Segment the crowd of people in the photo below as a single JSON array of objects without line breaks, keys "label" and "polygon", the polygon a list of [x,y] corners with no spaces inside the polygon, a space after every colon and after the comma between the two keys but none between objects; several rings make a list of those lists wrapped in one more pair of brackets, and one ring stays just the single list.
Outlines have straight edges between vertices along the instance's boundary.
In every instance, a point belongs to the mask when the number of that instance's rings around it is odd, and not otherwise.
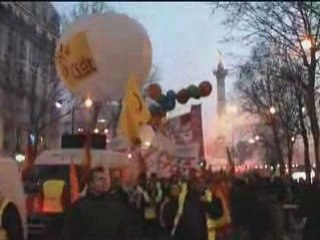
[{"label": "crowd of people", "polygon": [[320,185],[315,182],[309,186],[304,181],[296,182],[289,178],[271,177],[263,177],[256,173],[240,177],[234,177],[222,172],[218,173],[203,171],[191,171],[188,176],[175,175],[167,179],[159,179],[156,174],[151,174],[148,178],[146,174],[140,175],[136,184],[130,188],[123,187],[119,178],[112,179],[110,189],[106,191],[107,180],[103,168],[94,168],[89,175],[86,195],[75,202],[67,212],[61,238],[66,240],[123,239],[141,240],[145,239],[164,240],[168,239],[181,240],[281,240],[285,239],[298,240],[320,240],[320,228],[317,222],[320,217],[320,208],[318,204],[320,197]]},{"label": "crowd of people", "polygon": [[[87,240],[173,240],[287,240],[320,240],[320,228],[319,224],[320,214],[320,184],[315,181],[311,185],[301,181],[297,182],[287,177],[263,177],[257,173],[248,174],[243,176],[232,176],[223,172],[214,173],[203,170],[189,172],[188,176],[174,175],[170,178],[163,179],[154,174],[148,176],[144,173],[140,175],[135,185],[131,187],[123,186],[120,178],[112,178],[110,184],[103,168],[98,167],[91,170],[87,180],[85,193],[77,200],[70,205],[49,224],[47,236],[40,239]],[[22,230],[17,231],[17,226],[22,224],[17,219],[18,214],[13,214],[11,218],[5,216],[14,210],[14,205],[7,205],[2,218],[3,228],[10,240],[23,240]]]},{"label": "crowd of people", "polygon": [[144,239],[207,240],[230,240],[234,239],[253,240],[303,239],[307,240],[320,239],[317,221],[320,217],[320,208],[316,205],[320,197],[320,192],[316,183],[310,186],[302,182],[298,183],[286,178],[261,177],[258,173],[242,177],[233,177],[223,172],[217,173],[202,171],[191,171],[188,177],[175,175],[168,179],[159,179],[155,173],[148,177],[144,174],[140,175],[136,185],[129,189],[122,188],[120,179],[113,179],[110,190],[105,194],[106,180],[103,173],[103,169],[93,169],[88,184],[88,194],[72,206],[67,216],[64,231],[64,239]]},{"label": "crowd of people", "polygon": [[129,189],[125,189],[118,178],[112,179],[111,186],[107,192],[105,191],[107,182],[106,177],[102,168],[94,168],[89,175],[87,186],[87,194],[73,204],[67,214],[65,221],[65,226],[62,232],[63,239],[73,240],[106,239],[140,239],[154,239],[199,240],[216,239],[216,234],[215,227],[219,225],[226,226],[230,223],[230,217],[224,213],[228,213],[227,202],[227,187],[219,183],[221,187],[216,189],[210,188],[209,184],[211,179],[197,176],[196,174],[191,174],[188,179],[183,179],[177,176],[167,179],[158,179],[155,173],[148,178],[144,173],[140,175],[136,185]]}]

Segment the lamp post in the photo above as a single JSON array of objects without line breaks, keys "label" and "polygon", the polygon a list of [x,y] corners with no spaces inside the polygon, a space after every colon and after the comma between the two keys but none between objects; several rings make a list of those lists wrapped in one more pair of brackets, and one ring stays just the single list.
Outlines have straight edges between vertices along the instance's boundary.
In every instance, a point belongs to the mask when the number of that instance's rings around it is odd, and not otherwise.
[{"label": "lamp post", "polygon": [[[232,152],[232,157],[234,161],[235,158],[235,149],[234,132],[234,126],[233,121],[230,121],[231,125],[231,136]],[[236,114],[238,111],[238,110],[237,106],[233,105],[227,105],[227,111],[229,116],[232,115],[232,116]]]}]

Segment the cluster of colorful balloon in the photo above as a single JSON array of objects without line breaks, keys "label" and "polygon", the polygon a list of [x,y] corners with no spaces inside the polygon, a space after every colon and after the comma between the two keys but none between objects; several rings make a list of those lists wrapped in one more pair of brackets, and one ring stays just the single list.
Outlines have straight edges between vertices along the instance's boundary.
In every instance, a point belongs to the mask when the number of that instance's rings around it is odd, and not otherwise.
[{"label": "cluster of colorful balloon", "polygon": [[155,101],[159,104],[151,104],[149,108],[152,114],[164,113],[170,111],[174,109],[176,104],[176,100],[181,104],[186,104],[190,98],[199,99],[202,97],[206,97],[210,95],[212,91],[212,87],[211,83],[207,81],[203,81],[197,86],[193,84],[186,88],[182,89],[176,93],[175,91],[171,90],[167,91],[167,93],[163,94],[162,90],[159,84],[154,83],[149,85],[146,90],[147,96]]}]

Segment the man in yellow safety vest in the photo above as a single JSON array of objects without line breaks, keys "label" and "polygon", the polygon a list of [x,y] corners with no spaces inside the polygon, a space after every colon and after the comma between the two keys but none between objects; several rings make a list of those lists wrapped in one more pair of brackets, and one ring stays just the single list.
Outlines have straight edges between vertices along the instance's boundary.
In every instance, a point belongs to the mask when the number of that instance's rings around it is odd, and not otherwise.
[{"label": "man in yellow safety vest", "polygon": [[50,239],[59,239],[64,223],[64,214],[67,207],[70,203],[70,194],[68,191],[65,181],[60,178],[58,169],[52,169],[51,171],[50,178],[43,183],[42,188],[41,196],[42,200],[42,212],[48,216],[49,222],[47,232],[47,237]]}]

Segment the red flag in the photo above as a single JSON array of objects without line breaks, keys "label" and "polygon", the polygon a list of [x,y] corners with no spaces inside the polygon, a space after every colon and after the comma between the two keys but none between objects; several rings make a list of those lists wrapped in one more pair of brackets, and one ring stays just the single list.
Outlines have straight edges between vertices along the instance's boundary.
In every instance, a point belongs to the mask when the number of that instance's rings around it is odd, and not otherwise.
[{"label": "red flag", "polygon": [[70,169],[69,173],[70,183],[71,203],[72,203],[78,199],[80,194],[79,188],[79,184],[76,169],[76,167],[72,159],[71,160]]}]

